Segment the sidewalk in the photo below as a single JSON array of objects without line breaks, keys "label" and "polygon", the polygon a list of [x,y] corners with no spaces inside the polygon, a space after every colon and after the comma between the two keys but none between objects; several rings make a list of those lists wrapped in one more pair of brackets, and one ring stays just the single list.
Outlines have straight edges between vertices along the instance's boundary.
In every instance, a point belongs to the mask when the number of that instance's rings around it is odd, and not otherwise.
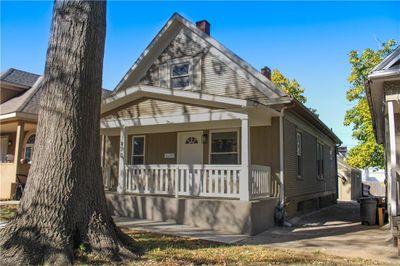
[{"label": "sidewalk", "polygon": [[392,263],[400,265],[400,258],[397,254],[397,248],[393,247],[391,233],[387,226],[383,227],[362,225],[359,221],[359,204],[354,202],[340,202],[335,206],[329,207],[320,211],[306,215],[297,219],[295,227],[275,227],[256,236],[250,237],[240,242],[246,245],[256,245],[268,247],[283,248],[315,252],[322,252],[327,254],[345,257],[357,257]]},{"label": "sidewalk", "polygon": [[133,230],[137,230],[157,233],[184,237],[188,237],[211,241],[224,243],[228,244],[235,243],[239,241],[243,240],[249,236],[242,234],[233,234],[218,232],[218,231],[185,225],[167,222],[155,221],[122,217],[113,217],[115,222],[118,226],[127,228]]}]

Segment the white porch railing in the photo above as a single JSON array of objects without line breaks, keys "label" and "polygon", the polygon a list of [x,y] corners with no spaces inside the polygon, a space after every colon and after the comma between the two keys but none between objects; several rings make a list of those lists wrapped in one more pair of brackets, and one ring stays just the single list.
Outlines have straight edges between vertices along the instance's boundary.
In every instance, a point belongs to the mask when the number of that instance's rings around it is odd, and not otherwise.
[{"label": "white porch railing", "polygon": [[250,168],[249,180],[250,198],[253,199],[265,197],[267,197],[271,195],[271,168],[267,166],[255,165],[251,165]]},{"label": "white porch railing", "polygon": [[[125,191],[129,193],[156,194],[183,196],[216,197],[227,198],[240,198],[240,178],[242,169],[242,165],[185,165],[178,164],[174,165],[126,165]],[[265,166],[251,165],[249,179],[249,190],[250,198],[254,199],[271,196],[271,172],[270,167]]]}]

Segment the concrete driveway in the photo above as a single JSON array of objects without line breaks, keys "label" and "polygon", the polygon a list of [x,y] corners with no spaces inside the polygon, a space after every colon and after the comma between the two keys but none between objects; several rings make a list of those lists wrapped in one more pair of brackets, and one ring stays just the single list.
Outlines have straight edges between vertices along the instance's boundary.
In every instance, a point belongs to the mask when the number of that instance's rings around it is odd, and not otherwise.
[{"label": "concrete driveway", "polygon": [[359,204],[355,202],[340,202],[335,206],[329,207],[302,217],[294,221],[295,225],[292,227],[275,227],[258,235],[242,240],[241,243],[252,245],[264,245],[269,247],[284,248],[299,250],[314,251],[318,251],[329,254],[345,257],[358,257],[392,263],[400,265],[400,257],[397,256],[397,248],[393,247],[390,231],[387,227],[369,226],[361,225],[359,221]]}]

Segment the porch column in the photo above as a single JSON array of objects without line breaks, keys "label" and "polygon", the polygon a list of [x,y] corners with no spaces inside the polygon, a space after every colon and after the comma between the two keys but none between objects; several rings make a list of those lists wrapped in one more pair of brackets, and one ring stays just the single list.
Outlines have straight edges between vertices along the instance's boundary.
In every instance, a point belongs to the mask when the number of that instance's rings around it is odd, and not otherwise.
[{"label": "porch column", "polygon": [[390,156],[390,194],[391,216],[397,216],[397,206],[398,202],[397,195],[397,169],[396,146],[396,140],[395,121],[393,104],[392,100],[387,102],[388,111],[389,133],[389,144],[390,150],[389,148]]},{"label": "porch column", "polygon": [[128,147],[126,129],[123,125],[120,131],[120,140],[119,161],[119,169],[118,182],[117,191],[120,195],[121,194],[125,193],[126,187],[126,173],[125,168],[127,160],[127,145]]},{"label": "porch column", "polygon": [[250,155],[250,150],[249,125],[248,118],[241,119],[241,169],[239,189],[240,195],[240,200],[246,201],[250,201],[249,184],[249,177]]},{"label": "porch column", "polygon": [[24,134],[24,122],[20,121],[19,121],[17,125],[16,138],[14,158],[15,173],[17,174],[18,172],[18,166],[20,165],[20,161],[22,157],[22,153]]}]

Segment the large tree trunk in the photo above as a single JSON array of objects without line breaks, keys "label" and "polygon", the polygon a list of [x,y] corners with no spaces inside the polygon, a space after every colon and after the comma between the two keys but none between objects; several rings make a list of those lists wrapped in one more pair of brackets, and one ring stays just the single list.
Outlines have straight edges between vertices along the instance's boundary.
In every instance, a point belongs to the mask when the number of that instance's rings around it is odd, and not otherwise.
[{"label": "large tree trunk", "polygon": [[102,182],[100,159],[100,132],[99,127],[101,97],[102,73],[105,37],[106,3],[102,1],[55,1],[54,5],[51,32],[44,76],[43,87],[33,162],[26,188],[16,216],[0,234],[0,264],[32,264],[51,263],[64,264],[73,262],[73,249],[82,243],[89,245],[89,250],[103,257],[117,259],[124,255],[130,256],[130,252],[124,248],[121,233],[116,227],[107,211],[105,195]]}]

